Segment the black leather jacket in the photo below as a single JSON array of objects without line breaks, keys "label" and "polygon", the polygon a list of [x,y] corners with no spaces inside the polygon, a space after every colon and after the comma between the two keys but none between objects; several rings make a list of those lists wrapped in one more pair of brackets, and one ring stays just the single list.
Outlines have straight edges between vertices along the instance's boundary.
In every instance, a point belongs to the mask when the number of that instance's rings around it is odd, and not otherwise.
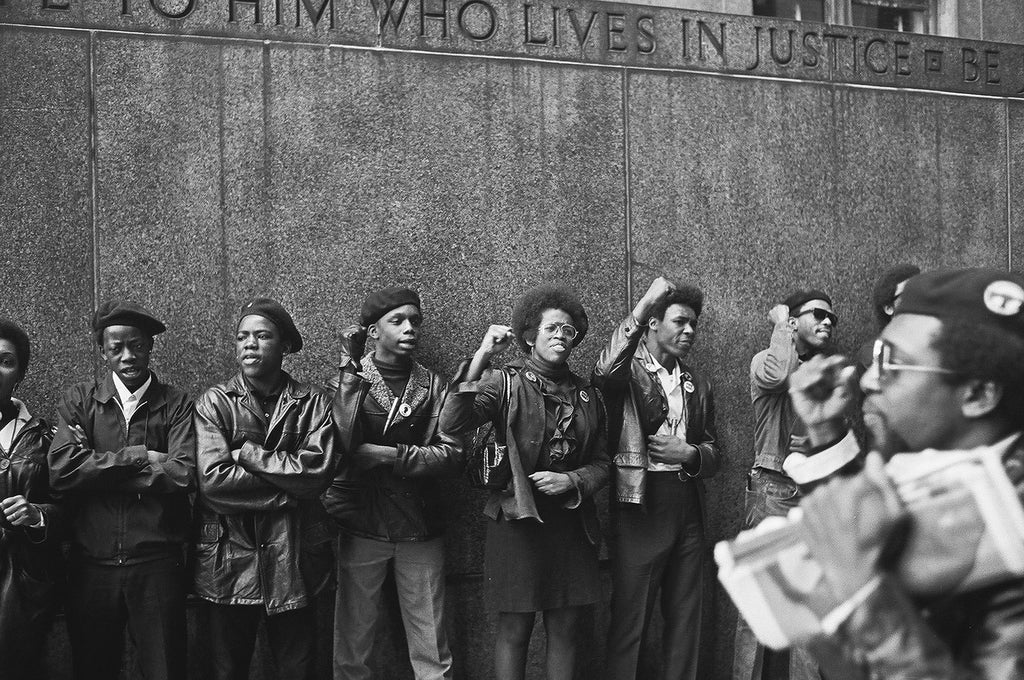
[{"label": "black leather jacket", "polygon": [[[338,473],[323,497],[324,506],[344,532],[377,540],[396,541],[424,540],[439,536],[444,528],[437,477],[459,474],[464,464],[462,444],[459,440],[440,431],[438,425],[440,414],[449,390],[449,383],[437,373],[415,364],[402,399],[396,400],[372,364],[372,357],[363,357],[364,375],[358,375],[348,361],[340,374],[328,381],[328,388],[334,391],[333,413],[337,431]],[[361,470],[352,465],[351,454],[362,442],[397,447],[398,453],[394,465]]]},{"label": "black leather jacket", "polygon": [[10,669],[15,676],[19,676],[19,669],[29,661],[25,656],[40,653],[48,626],[56,610],[59,580],[62,574],[59,546],[63,514],[50,498],[46,460],[46,453],[50,443],[50,432],[45,422],[31,416],[20,402],[15,402],[20,408],[13,439],[4,451],[0,442],[0,499],[21,495],[41,509],[44,515],[44,527],[39,529],[12,526],[0,514],[0,668]]},{"label": "black leather jacket", "polygon": [[[72,528],[74,551],[91,561],[108,564],[127,564],[170,556],[182,557],[189,539],[190,515],[189,493],[195,489],[195,436],[192,419],[192,401],[184,392],[159,382],[155,375],[127,430],[112,378],[109,372],[101,383],[81,383],[68,390],[59,406],[57,429],[48,455],[51,489],[64,500]],[[76,424],[85,432],[85,443],[81,443],[71,429]],[[149,460],[148,450],[167,454],[158,462]]]},{"label": "black leather jacket", "polygon": [[[613,460],[613,478],[614,500],[624,503],[643,504],[648,461],[646,437],[656,433],[665,421],[668,410],[667,397],[656,375],[648,369],[640,344],[646,327],[636,324],[630,316],[619,324],[600,355],[593,372],[593,382],[605,393],[609,415],[609,441],[617,443]],[[681,369],[689,375],[695,388],[686,401],[686,441],[699,450],[700,464],[696,477],[703,508],[703,483],[699,480],[715,475],[719,468],[721,456],[716,437],[714,401],[710,382],[690,368],[681,364]]]},{"label": "black leather jacket", "polygon": [[[540,378],[525,366],[523,360],[515,359],[502,370],[487,370],[477,382],[460,381],[446,403],[441,418],[442,430],[463,434],[488,422],[504,422],[512,479],[506,489],[490,491],[483,514],[496,520],[501,512],[510,520],[540,517],[535,500],[535,489],[528,476],[537,470],[544,445],[545,405]],[[568,474],[574,488],[561,499],[565,508],[576,510],[588,539],[593,545],[599,545],[601,538],[599,522],[593,496],[607,482],[609,466],[605,407],[597,389],[586,379],[571,373],[567,379],[575,393],[573,418],[577,435],[574,453],[550,469]],[[511,391],[509,404],[501,404],[504,385],[502,371],[511,373]],[[469,365],[467,361],[459,372],[462,376]]]},{"label": "black leather jacket", "polygon": [[195,420],[198,440],[197,461],[199,494],[197,498],[198,534],[196,549],[195,592],[199,597],[221,604],[263,605],[270,614],[301,608],[329,583],[331,558],[329,521],[318,498],[334,474],[334,431],[328,394],[286,376],[286,384],[268,423],[258,402],[239,373],[225,383],[210,388],[196,401]]}]

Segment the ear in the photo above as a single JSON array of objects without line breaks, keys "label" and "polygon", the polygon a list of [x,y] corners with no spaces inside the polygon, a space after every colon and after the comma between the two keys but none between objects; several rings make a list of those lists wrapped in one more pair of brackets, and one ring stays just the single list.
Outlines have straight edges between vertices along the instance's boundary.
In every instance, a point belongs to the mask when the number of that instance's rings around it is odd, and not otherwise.
[{"label": "ear", "polygon": [[648,329],[653,330],[657,330],[658,326],[659,326],[660,322],[657,318],[652,316],[652,317],[648,319],[647,325]]},{"label": "ear", "polygon": [[377,323],[371,323],[367,328],[367,335],[371,338],[375,339],[379,339],[379,331]]},{"label": "ear", "polygon": [[1002,399],[1004,392],[1003,386],[992,381],[970,380],[961,386],[961,411],[965,417],[975,419],[985,417],[992,414],[996,409]]},{"label": "ear", "polygon": [[790,316],[788,320],[788,326],[791,330],[796,331],[798,327],[798,321],[797,317]]},{"label": "ear", "polygon": [[887,317],[891,318],[894,314],[895,309],[893,304],[887,304],[883,306],[883,310]]}]

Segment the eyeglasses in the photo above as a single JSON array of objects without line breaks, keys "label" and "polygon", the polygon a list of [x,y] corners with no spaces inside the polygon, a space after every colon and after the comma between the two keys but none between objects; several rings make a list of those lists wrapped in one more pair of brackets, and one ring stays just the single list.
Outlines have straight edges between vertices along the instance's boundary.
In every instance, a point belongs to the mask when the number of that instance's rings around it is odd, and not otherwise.
[{"label": "eyeglasses", "polygon": [[877,372],[880,378],[893,372],[904,371],[922,372],[940,374],[955,374],[955,371],[937,366],[930,366],[896,363],[892,363],[891,358],[893,349],[891,344],[881,339],[876,339],[873,348],[873,359],[872,366]]},{"label": "eyeglasses", "polygon": [[808,314],[813,314],[816,321],[821,322],[825,320],[826,318],[830,320],[831,324],[835,327],[838,323],[838,316],[832,312],[819,308],[812,308],[799,313],[795,316],[799,317]]},{"label": "eyeglasses", "polygon": [[541,331],[548,335],[554,335],[559,332],[566,338],[570,340],[574,339],[578,334],[577,328],[567,323],[557,324],[551,323],[553,324],[546,324],[540,327],[540,331]]}]

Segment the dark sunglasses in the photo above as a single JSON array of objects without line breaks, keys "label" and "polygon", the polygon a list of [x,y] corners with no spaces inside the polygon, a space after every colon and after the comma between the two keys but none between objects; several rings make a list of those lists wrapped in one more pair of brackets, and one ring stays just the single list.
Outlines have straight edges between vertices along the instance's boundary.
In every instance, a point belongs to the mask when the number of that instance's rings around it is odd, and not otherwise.
[{"label": "dark sunglasses", "polygon": [[797,317],[812,313],[818,322],[824,321],[826,318],[830,320],[832,325],[835,326],[838,324],[838,319],[837,315],[829,311],[819,308],[813,308],[797,314]]}]

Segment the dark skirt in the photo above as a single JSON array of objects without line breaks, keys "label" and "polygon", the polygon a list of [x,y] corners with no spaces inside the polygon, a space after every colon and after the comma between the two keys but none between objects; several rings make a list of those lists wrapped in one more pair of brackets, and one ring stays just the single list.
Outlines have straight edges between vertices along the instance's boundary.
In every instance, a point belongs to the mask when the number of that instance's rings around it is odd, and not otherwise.
[{"label": "dark skirt", "polygon": [[600,600],[600,583],[598,571],[598,550],[587,538],[578,511],[563,509],[537,496],[538,508],[543,524],[533,519],[509,520],[502,514],[495,520],[488,520],[484,569],[486,606],[491,612],[532,612],[591,604]]}]

